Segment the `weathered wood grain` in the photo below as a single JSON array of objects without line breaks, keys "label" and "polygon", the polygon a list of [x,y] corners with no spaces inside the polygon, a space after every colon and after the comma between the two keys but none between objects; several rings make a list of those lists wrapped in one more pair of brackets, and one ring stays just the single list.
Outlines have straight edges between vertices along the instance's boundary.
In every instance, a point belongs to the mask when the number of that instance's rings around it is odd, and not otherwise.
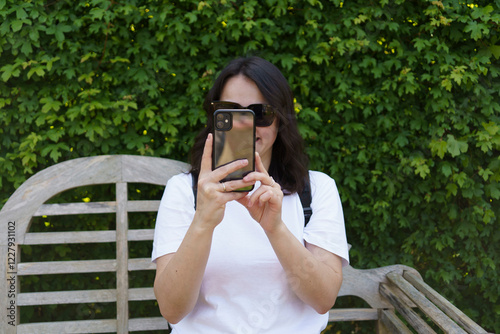
[{"label": "weathered wood grain", "polygon": [[149,287],[147,288],[132,288],[128,290],[129,300],[130,301],[141,301],[152,300],[156,300],[153,287]]},{"label": "weathered wood grain", "polygon": [[157,212],[160,204],[159,200],[138,200],[134,201],[128,201],[127,204],[127,211],[130,212]]},{"label": "weathered wood grain", "polygon": [[178,161],[164,158],[148,157],[142,157],[139,160],[137,156],[129,155],[121,155],[122,176],[121,181],[128,183],[145,183],[163,186],[167,184],[165,183],[174,175],[183,172],[188,172],[190,168],[188,164]]},{"label": "weathered wood grain", "polygon": [[55,304],[96,303],[116,302],[116,289],[101,289],[97,290],[64,291],[44,292],[18,293],[18,306],[24,306],[47,305]]},{"label": "weathered wood grain", "polygon": [[380,315],[379,313],[380,320],[387,329],[388,329],[389,333],[408,334],[412,334],[412,332],[408,328],[397,316],[394,311],[395,310],[386,310],[384,309],[379,311]]},{"label": "weathered wood grain", "polygon": [[[116,242],[116,231],[73,231],[71,232],[50,232],[28,233],[25,236],[24,245],[38,245],[61,244],[86,243],[99,243]],[[128,230],[128,241],[142,241],[153,240],[154,234],[154,229],[136,229],[134,230]]]},{"label": "weathered wood grain", "polygon": [[21,324],[17,326],[17,334],[48,333],[54,334],[59,333],[71,334],[76,333],[110,333],[117,332],[116,319],[108,319],[104,320],[93,320],[75,321],[53,322],[34,323],[26,324]]},{"label": "weathered wood grain", "polygon": [[157,269],[155,264],[151,262],[151,258],[136,258],[132,259],[129,259],[128,264],[128,270],[131,271],[149,270],[153,270]]},{"label": "weathered wood grain", "polygon": [[455,323],[449,317],[433,304],[420,292],[412,285],[397,273],[392,272],[387,275],[388,279],[409,297],[416,305],[444,331],[447,333],[462,334],[467,333]]},{"label": "weathered wood grain", "polygon": [[151,242],[154,238],[154,229],[135,229],[133,230],[128,230],[128,240],[131,241],[144,241],[151,240]]},{"label": "weathered wood grain", "polygon": [[403,277],[422,293],[431,301],[451,318],[463,327],[468,332],[472,334],[487,334],[487,332],[471,319],[460,310],[452,304],[428,285],[421,279],[409,272],[404,272]]},{"label": "weathered wood grain", "polygon": [[154,317],[150,318],[138,318],[130,319],[129,324],[129,331],[143,331],[162,330],[166,330],[168,327],[168,323],[164,318],[160,317]]},{"label": "weathered wood grain", "polygon": [[[105,320],[88,320],[82,321],[52,322],[43,323],[23,324],[18,326],[18,334],[49,333],[63,333],[67,334],[80,333],[108,333],[117,332],[116,319],[107,319]],[[149,318],[138,318],[130,319],[129,324],[129,332],[159,330],[165,330],[168,328],[168,324],[166,320],[160,317],[153,317]]]},{"label": "weathered wood grain", "polygon": [[[17,303],[18,306],[31,306],[42,305],[65,304],[96,303],[100,303],[117,302],[117,293],[116,289],[97,289],[95,290],[80,290],[62,291],[40,292],[19,293]],[[153,288],[133,288],[128,290],[129,301],[137,301],[156,300]]]},{"label": "weathered wood grain", "polygon": [[329,322],[333,322],[356,321],[373,321],[378,320],[378,309],[360,308],[336,309],[335,308],[329,311]]},{"label": "weathered wood grain", "polygon": [[17,269],[18,269],[17,273],[19,276],[36,275],[59,274],[84,273],[107,272],[112,272],[116,271],[116,260],[97,260],[75,261],[56,261],[34,262],[19,263]]},{"label": "weathered wood grain", "polygon": [[112,213],[116,213],[116,202],[112,201],[106,202],[100,202],[78,203],[65,203],[45,204],[41,205],[38,209],[33,215],[34,217],[45,216],[75,215],[78,214],[93,214]]},{"label": "weathered wood grain", "polygon": [[116,245],[116,254],[117,270],[116,274],[117,282],[117,333],[122,334],[128,333],[128,251],[128,240],[127,236],[128,228],[127,203],[128,198],[127,183],[120,182],[116,184],[116,199],[117,203],[116,224],[116,236],[117,240]]},{"label": "weathered wood grain", "polygon": [[61,244],[88,243],[97,243],[116,242],[116,231],[73,231],[71,232],[48,232],[26,233],[23,245],[38,245]]},{"label": "weathered wood grain", "polygon": [[416,270],[410,267],[402,265],[396,265],[372,269],[355,269],[349,265],[343,268],[343,282],[338,296],[356,296],[361,298],[367,302],[370,307],[375,308],[390,308],[392,307],[386,299],[382,298],[379,292],[379,285],[382,283],[388,283],[386,276],[387,273],[392,272],[396,272],[401,275],[406,270],[420,276]]},{"label": "weathered wood grain", "polygon": [[380,291],[381,295],[388,299],[395,308],[408,322],[418,333],[423,334],[436,334],[436,332],[410,307],[404,302],[404,298],[400,295],[405,295],[402,292],[392,288],[387,284],[380,284]]},{"label": "weathered wood grain", "polygon": [[[108,201],[106,202],[71,203],[65,203],[43,204],[38,209],[33,215],[33,217],[48,216],[75,215],[80,214],[91,214],[116,213],[116,201]],[[136,201],[127,201],[127,212],[157,212],[160,202],[159,200],[136,200]]]},{"label": "weathered wood grain", "polygon": [[[83,261],[57,261],[33,262],[19,263],[17,269],[18,269],[17,274],[21,276],[34,275],[59,274],[78,273],[110,272],[116,271],[116,260],[87,260]],[[152,263],[150,258],[137,258],[128,260],[128,271],[153,270],[157,267]]]}]

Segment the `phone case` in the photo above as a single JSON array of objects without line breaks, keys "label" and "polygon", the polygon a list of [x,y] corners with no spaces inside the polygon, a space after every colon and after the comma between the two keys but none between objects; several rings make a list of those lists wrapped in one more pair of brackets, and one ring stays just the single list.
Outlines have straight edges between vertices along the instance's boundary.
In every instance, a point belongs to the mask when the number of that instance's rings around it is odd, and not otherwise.
[{"label": "phone case", "polygon": [[[220,182],[241,179],[249,173],[255,170],[255,116],[252,110],[246,109],[221,109],[214,112],[214,130],[213,151],[212,168],[215,169],[240,159],[247,159],[249,163],[245,167],[230,174]],[[251,191],[253,187],[239,189],[236,191]]]}]

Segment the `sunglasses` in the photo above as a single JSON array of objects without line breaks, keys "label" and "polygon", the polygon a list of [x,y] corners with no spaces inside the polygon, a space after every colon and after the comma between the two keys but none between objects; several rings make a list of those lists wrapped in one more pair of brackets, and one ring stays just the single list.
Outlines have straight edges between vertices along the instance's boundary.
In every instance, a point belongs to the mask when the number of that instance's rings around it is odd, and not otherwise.
[{"label": "sunglasses", "polygon": [[212,101],[211,104],[214,112],[220,109],[249,109],[253,111],[255,115],[255,125],[258,127],[266,127],[270,126],[273,122],[276,116],[276,111],[274,107],[268,104],[252,104],[246,107],[244,107],[239,104],[234,102],[220,101]]}]

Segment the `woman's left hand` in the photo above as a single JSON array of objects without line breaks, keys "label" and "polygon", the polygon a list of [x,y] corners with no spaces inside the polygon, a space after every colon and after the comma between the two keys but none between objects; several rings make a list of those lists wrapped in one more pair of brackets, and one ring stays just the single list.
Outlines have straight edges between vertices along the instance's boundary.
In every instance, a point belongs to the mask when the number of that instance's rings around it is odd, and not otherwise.
[{"label": "woman's left hand", "polygon": [[260,181],[261,185],[255,192],[237,201],[246,207],[253,219],[260,223],[263,229],[267,232],[273,231],[281,222],[281,216],[283,193],[280,186],[267,172],[258,153],[256,153],[255,161],[256,165],[256,171],[245,176],[244,181],[251,182]]}]

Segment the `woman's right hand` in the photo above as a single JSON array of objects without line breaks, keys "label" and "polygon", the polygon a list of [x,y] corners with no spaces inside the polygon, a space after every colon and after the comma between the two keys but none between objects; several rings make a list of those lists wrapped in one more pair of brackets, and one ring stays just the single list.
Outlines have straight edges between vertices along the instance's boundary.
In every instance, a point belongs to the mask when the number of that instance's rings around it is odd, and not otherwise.
[{"label": "woman's right hand", "polygon": [[243,188],[254,184],[254,182],[246,182],[242,180],[230,181],[222,183],[220,181],[236,170],[244,167],[248,164],[248,160],[239,160],[218,168],[212,171],[212,147],[213,137],[210,133],[207,138],[203,152],[200,171],[198,179],[197,206],[194,222],[201,222],[204,227],[215,228],[222,220],[224,216],[225,206],[227,202],[240,199],[246,196],[248,192],[232,192],[232,190]]}]

